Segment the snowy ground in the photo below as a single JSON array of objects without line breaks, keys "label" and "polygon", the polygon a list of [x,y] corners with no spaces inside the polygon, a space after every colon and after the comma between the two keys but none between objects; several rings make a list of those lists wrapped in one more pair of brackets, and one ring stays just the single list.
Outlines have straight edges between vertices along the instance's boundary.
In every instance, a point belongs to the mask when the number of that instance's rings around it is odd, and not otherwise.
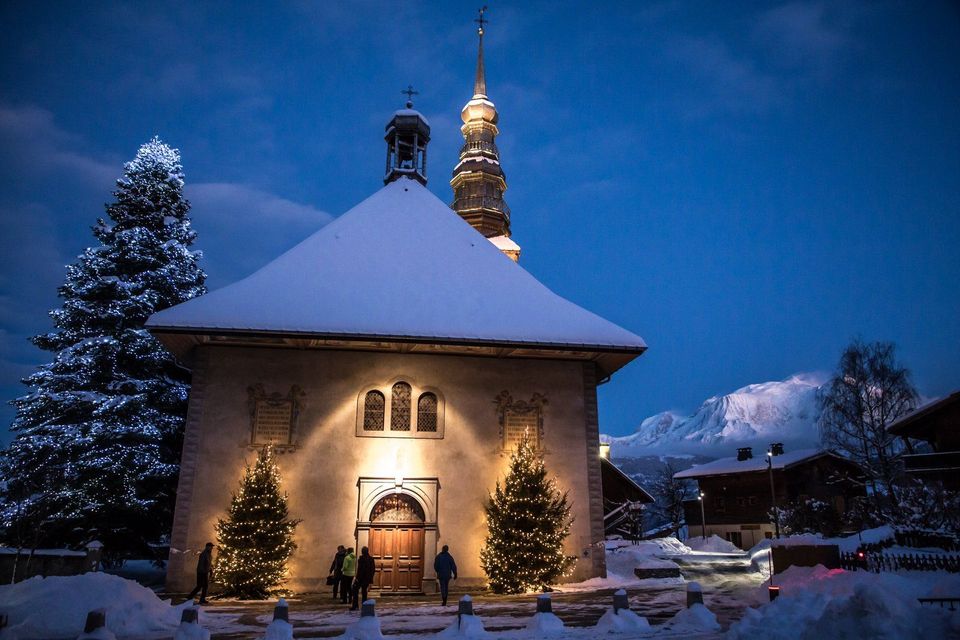
[{"label": "snowy ground", "polygon": [[[780,598],[769,604],[764,573],[756,570],[766,550],[761,547],[746,553],[731,553],[715,540],[693,541],[699,552],[673,538],[631,544],[620,540],[607,542],[608,577],[561,587],[551,595],[556,618],[535,615],[535,596],[476,595],[473,602],[476,617],[467,636],[457,635],[455,598],[444,609],[434,597],[384,597],[375,603],[381,632],[397,640],[458,637],[518,640],[551,636],[569,640],[604,637],[614,633],[616,638],[744,638],[753,637],[824,640],[828,638],[960,638],[960,613],[919,606],[918,596],[960,596],[960,576],[936,572],[924,573],[877,574],[812,568],[793,568],[775,578],[782,589]],[[156,640],[173,638],[181,610],[132,581],[105,574],[88,574],[70,578],[38,578],[11,586],[0,586],[0,612],[10,615],[10,626],[0,632],[0,640],[40,638],[53,640],[77,638],[88,610],[106,606],[108,627],[122,640]],[[274,637],[319,638],[346,635],[361,640],[376,640],[378,636],[355,624],[359,618],[324,593],[290,597],[290,626],[267,627],[272,618],[273,602],[219,601],[201,610],[201,623],[217,640]],[[653,567],[679,565],[684,578],[641,580],[632,574],[635,566]],[[685,608],[686,590],[691,579],[702,585],[706,607]],[[628,592],[631,611],[614,617],[611,608],[614,590],[622,588]]]}]

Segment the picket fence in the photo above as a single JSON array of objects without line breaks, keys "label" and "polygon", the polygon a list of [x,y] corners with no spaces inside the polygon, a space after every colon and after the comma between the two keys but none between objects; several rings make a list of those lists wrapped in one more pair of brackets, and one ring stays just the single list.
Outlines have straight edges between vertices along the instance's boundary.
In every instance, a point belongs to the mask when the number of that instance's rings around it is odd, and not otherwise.
[{"label": "picket fence", "polygon": [[846,552],[840,554],[840,560],[841,568],[854,571],[861,570],[871,571],[877,573],[888,571],[912,570],[921,571],[945,571],[951,573],[960,573],[960,554],[899,554],[872,552],[860,553],[852,553]]}]

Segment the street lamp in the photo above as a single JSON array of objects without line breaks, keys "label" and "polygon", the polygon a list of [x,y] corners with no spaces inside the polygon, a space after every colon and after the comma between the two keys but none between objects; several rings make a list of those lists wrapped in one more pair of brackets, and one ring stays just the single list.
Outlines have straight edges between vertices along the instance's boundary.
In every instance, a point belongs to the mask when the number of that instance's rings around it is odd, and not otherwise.
[{"label": "street lamp", "polygon": [[705,542],[706,539],[705,528],[705,519],[704,498],[706,494],[700,490],[698,497],[700,503],[701,515],[702,534],[702,538]]},{"label": "street lamp", "polygon": [[774,480],[772,464],[772,460],[775,452],[782,453],[782,444],[776,443],[771,445],[767,453],[767,459],[771,493],[771,499],[775,529],[775,538],[780,539],[779,520],[779,515],[777,511],[777,506]]}]

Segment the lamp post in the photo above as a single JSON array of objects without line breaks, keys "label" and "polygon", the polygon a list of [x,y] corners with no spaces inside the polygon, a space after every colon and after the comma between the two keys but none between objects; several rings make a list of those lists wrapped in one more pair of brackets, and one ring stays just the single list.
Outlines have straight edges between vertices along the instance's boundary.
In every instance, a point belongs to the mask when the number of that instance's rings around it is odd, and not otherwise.
[{"label": "lamp post", "polygon": [[706,539],[705,528],[705,517],[704,498],[706,494],[700,490],[698,497],[700,504],[701,515],[702,535],[702,539],[705,540]]},{"label": "lamp post", "polygon": [[772,461],[774,453],[774,445],[771,445],[771,449],[767,451],[767,459],[771,493],[771,501],[773,512],[773,516],[775,528],[775,536],[778,540],[780,537],[779,522],[779,515],[777,511],[777,506],[775,490],[774,478],[773,474]]}]

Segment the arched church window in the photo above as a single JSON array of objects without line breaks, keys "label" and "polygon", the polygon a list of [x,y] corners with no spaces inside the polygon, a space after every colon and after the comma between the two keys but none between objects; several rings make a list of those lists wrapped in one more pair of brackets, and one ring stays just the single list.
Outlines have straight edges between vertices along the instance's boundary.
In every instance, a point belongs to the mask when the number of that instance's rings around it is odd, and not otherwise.
[{"label": "arched church window", "polygon": [[366,431],[383,431],[385,418],[385,398],[383,393],[374,390],[367,392],[365,397],[363,419],[363,429]]},{"label": "arched church window", "polygon": [[410,431],[411,425],[411,386],[405,382],[398,382],[393,385],[391,393],[391,431]]},{"label": "arched church window", "polygon": [[437,432],[437,410],[438,406],[437,397],[434,393],[427,392],[420,395],[418,402],[417,430],[421,432]]},{"label": "arched church window", "polygon": [[373,507],[370,518],[371,522],[404,522],[409,523],[416,522],[421,523],[425,521],[425,516],[423,508],[417,500],[405,494],[397,494],[393,493],[383,498]]}]

